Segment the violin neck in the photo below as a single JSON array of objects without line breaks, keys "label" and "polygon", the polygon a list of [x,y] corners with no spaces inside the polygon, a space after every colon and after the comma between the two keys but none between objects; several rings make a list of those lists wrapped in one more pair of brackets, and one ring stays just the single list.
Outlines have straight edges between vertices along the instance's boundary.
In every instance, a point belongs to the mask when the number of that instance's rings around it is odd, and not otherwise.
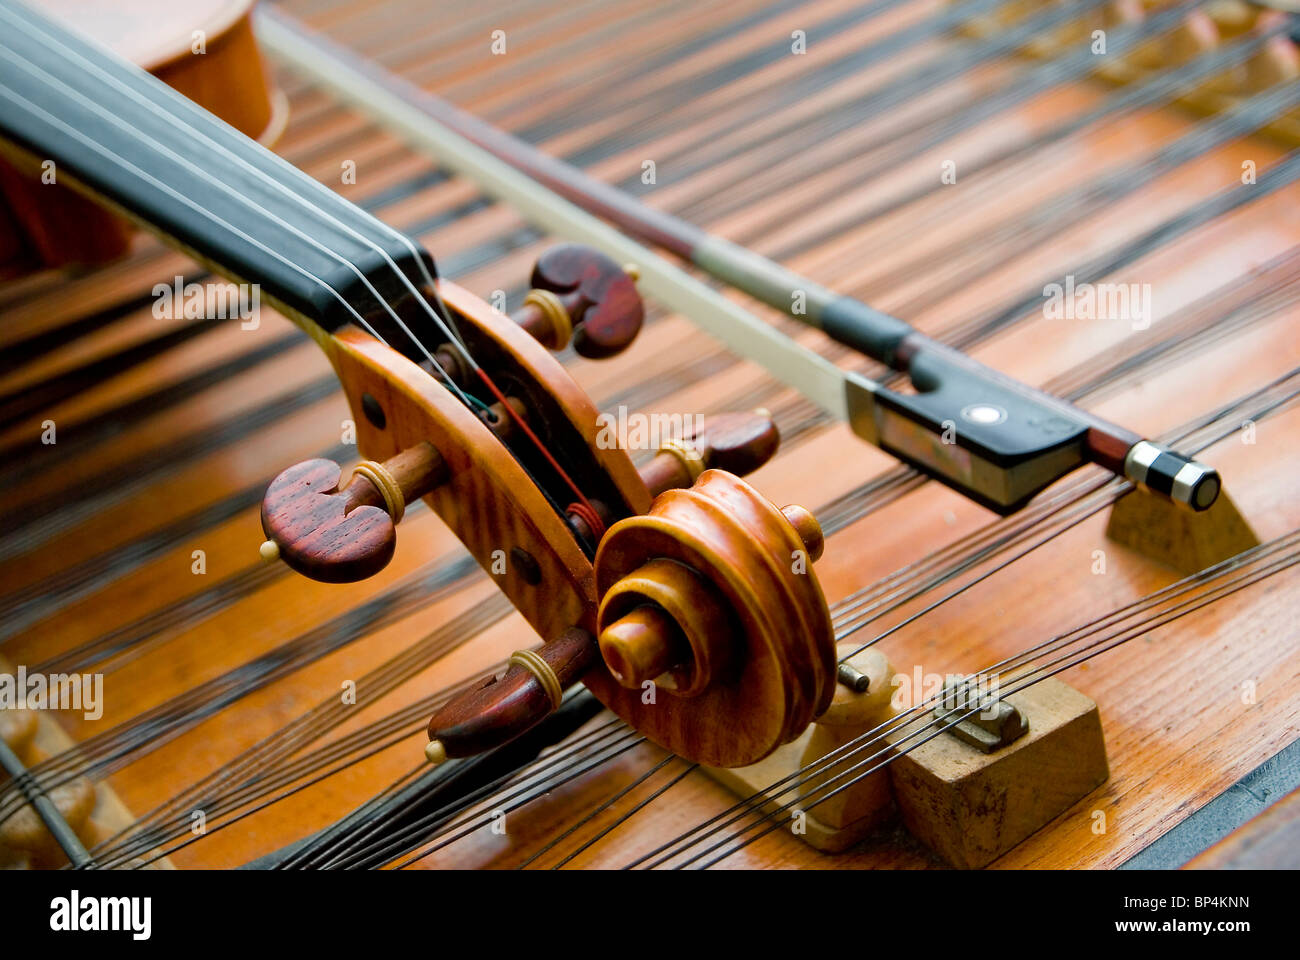
[{"label": "violin neck", "polygon": [[0,0],[0,139],[55,183],[70,182],[114,206],[232,279],[260,285],[260,295],[330,332],[362,317],[382,327],[386,303],[398,303],[435,274],[431,257],[416,243],[301,172],[150,75],[15,0]]}]

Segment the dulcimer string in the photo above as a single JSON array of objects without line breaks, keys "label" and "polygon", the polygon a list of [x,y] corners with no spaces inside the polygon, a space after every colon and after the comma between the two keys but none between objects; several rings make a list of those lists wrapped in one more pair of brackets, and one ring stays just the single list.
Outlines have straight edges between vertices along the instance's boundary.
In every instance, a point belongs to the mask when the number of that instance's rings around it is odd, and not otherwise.
[{"label": "dulcimer string", "polygon": [[[1245,323],[1264,319],[1263,298],[1294,297],[1294,292],[1274,292],[1272,287],[1254,294],[1254,286],[1272,282],[1273,276],[1283,276],[1283,282],[1294,286],[1295,268],[1300,261],[1300,250],[1293,250],[1203,297],[1199,303],[1161,322],[1164,339],[1143,349],[1142,357],[1149,363],[1161,349],[1171,357],[1180,351],[1186,352],[1209,337],[1228,338]],[[817,512],[823,528],[829,534],[859,515],[843,508],[866,497],[895,497],[916,487],[929,478],[901,464],[823,507]],[[773,416],[781,426],[784,446],[787,451],[799,443],[813,425],[826,422],[812,416],[818,409],[806,400],[795,398],[773,406]],[[86,665],[95,650],[122,643],[124,630],[117,630],[44,662],[36,669],[46,672],[60,672]],[[1045,390],[1076,403],[1095,393],[1099,383],[1081,376],[1078,369],[1044,383]],[[258,584],[280,568],[257,565],[250,568],[240,583]],[[1229,298],[1241,297],[1246,290],[1260,300],[1257,310],[1228,309]],[[750,393],[727,402],[733,405],[755,406],[770,402],[769,392]],[[171,610],[177,625],[202,613],[189,605]],[[623,403],[633,409],[641,406],[630,391],[608,399],[606,403]],[[153,614],[145,626],[152,633],[166,628]],[[1101,357],[1113,377],[1123,369],[1114,369],[1112,352]],[[334,460],[344,453],[331,451],[324,454]],[[7,610],[6,619],[12,621],[15,612]]]},{"label": "dulcimer string", "polygon": [[[985,690],[994,689],[998,698],[1008,696],[1210,604],[1300,562],[1300,531],[1293,532],[1225,560],[1083,625],[964,678]],[[627,865],[636,866],[654,858],[648,866],[663,866],[690,848],[705,842],[746,816],[757,815],[757,820],[677,866],[685,866],[720,848],[724,843],[768,822],[770,826],[744,846],[782,824],[769,822],[792,808],[808,811],[892,762],[894,757],[909,752],[985,707],[949,709],[912,731],[913,723],[945,702],[944,693],[924,699],[821,758],[741,800],[730,809]],[[857,761],[804,794],[763,814],[762,806],[805,785],[834,768],[851,761]],[[1179,599],[1208,584],[1201,593],[1097,639],[1102,630],[1172,600]],[[898,753],[893,752],[899,745],[928,734]],[[705,834],[687,843],[687,839],[703,829]],[[733,816],[721,823],[714,822],[739,809]],[[817,800],[810,802],[817,794],[830,790]],[[869,749],[877,752],[861,757]]]},{"label": "dulcimer string", "polygon": [[[728,810],[710,820],[696,828],[697,831],[706,827],[714,823],[728,814],[738,810],[740,811],[728,823],[733,822],[743,816],[750,810],[755,807],[760,807],[765,800],[770,799],[771,794],[774,792],[779,795],[788,791],[812,778],[812,776],[806,776],[800,777],[800,773],[814,772],[822,768],[836,765],[843,760],[844,754],[853,753],[855,749],[854,745],[859,741],[855,741],[852,743],[848,744],[811,765],[774,784],[765,791],[758,792],[746,799],[741,801]],[[1202,571],[1202,572],[1176,584],[1157,592],[1157,593],[1132,605],[1133,609],[1139,609],[1150,605],[1154,602],[1152,598],[1159,599],[1172,592],[1178,589],[1187,587],[1188,584],[1192,584],[1210,574],[1210,571]],[[1000,669],[1006,666],[1018,665],[1030,654],[1038,651],[1058,642],[1061,638],[1068,638],[1076,634],[1084,628],[1079,628],[1051,641],[1033,648],[1007,660],[984,672],[986,674],[993,672],[996,669]],[[1281,397],[1270,397],[1268,401],[1260,410],[1273,410],[1278,409],[1279,405],[1294,401],[1300,394],[1300,390],[1293,390],[1289,393]],[[671,842],[645,855],[630,865],[634,866],[644,861],[661,853],[671,845]],[[1113,500],[1116,495],[1107,496],[1102,503],[1088,513],[1090,515]],[[1103,624],[1114,618],[1114,614],[1102,618],[1086,626],[1092,626],[1095,624]],[[951,599],[952,594],[937,603],[927,608],[925,612],[932,610],[947,599]],[[1293,379],[1300,375],[1300,370],[1296,370],[1288,377],[1282,380]],[[858,739],[860,740],[868,738],[876,731],[870,731]],[[1111,481],[1117,486],[1126,486],[1126,481]],[[1237,424],[1233,423],[1230,428],[1224,435],[1232,432],[1235,428]],[[1230,412],[1237,408],[1231,404],[1229,408],[1225,408],[1225,412]],[[1212,439],[1201,444],[1200,449],[1202,449],[1209,443],[1214,441]],[[671,854],[656,863],[666,862],[672,856]],[[691,831],[679,838],[679,841],[695,832]],[[841,638],[844,634],[840,631],[837,635],[837,639]],[[789,780],[794,780],[794,784],[786,785]],[[871,644],[866,644],[858,650],[864,649]],[[882,637],[893,631],[891,630],[882,635]],[[1232,561],[1225,561],[1226,565]],[[912,618],[904,622],[910,622]],[[999,569],[1004,565],[999,565]],[[1217,567],[1212,569],[1217,571]],[[869,739],[867,742],[872,743]],[[1119,493],[1123,493],[1122,489]]]},{"label": "dulcimer string", "polygon": [[[898,750],[903,755],[981,709],[951,711],[905,737],[886,742],[884,734],[900,732],[916,721],[914,716],[935,708],[943,698],[938,695],[910,708],[886,725],[879,726],[824,758],[764,790],[742,800],[721,814],[628,864],[631,868],[659,855],[650,866],[659,866],[682,854],[683,850],[665,852],[733,811],[741,811],[705,835],[690,842],[685,849],[700,843],[747,814],[761,809],[761,805],[791,791],[817,777],[821,768],[837,766],[852,759],[864,750],[885,744],[884,748],[833,779],[819,784],[817,790],[799,797],[746,828],[745,832],[795,806],[806,812],[866,776],[882,768],[888,760],[862,770],[863,766],[872,760],[885,756],[909,740],[930,732],[926,739]],[[1218,586],[1213,590],[1183,604],[1125,628],[1130,633],[1117,640],[1113,637],[1093,642],[1066,662],[1065,656],[1046,662],[1037,671],[1011,677],[1009,688],[999,685],[999,695],[1009,695],[1115,647],[1131,638],[1156,628],[1300,562],[1300,552],[1293,551],[1282,559]],[[688,764],[676,776],[585,841],[556,864],[553,869],[563,865],[621,826],[697,768],[698,764]],[[489,823],[496,813],[456,821],[456,827],[466,823],[466,828],[451,836],[442,831],[435,835],[437,839],[397,864],[398,868],[409,866]],[[1201,581],[1221,576],[1225,569],[1256,561],[1300,542],[1300,533],[1294,533],[1235,558],[1218,568],[1207,569],[1189,580]],[[1099,625],[1155,605],[1158,601],[1183,595],[1197,584],[1180,581],[1132,605],[1132,610],[1124,608],[1098,620]],[[610,796],[583,819],[585,823],[642,784],[676,758],[669,754],[636,780]],[[1052,652],[1063,648],[1062,639],[1080,636],[1089,624],[1030,649],[1004,662],[1031,661],[1030,655],[1036,651]],[[559,837],[554,838],[519,866],[530,864],[578,829],[576,824]],[[815,802],[807,802],[818,792],[835,786],[834,781],[856,771],[854,778]],[[372,863],[381,860],[389,848],[397,847],[399,837],[369,858]],[[526,800],[503,807],[494,799],[488,804],[508,812],[522,805]],[[1000,664],[973,677],[982,680],[995,672]],[[692,859],[697,859],[717,849],[715,845]],[[783,825],[777,821],[761,835]],[[402,836],[408,837],[416,831],[407,829]],[[548,783],[545,789],[552,789],[556,784]]]},{"label": "dulcimer string", "polygon": [[[557,774],[571,768],[573,755],[593,748],[603,751],[627,742],[631,735],[619,719],[612,719],[597,727],[575,736],[558,749],[540,758],[523,770],[502,775],[471,791],[457,806],[467,805],[489,796],[496,790],[529,777],[535,777],[551,790]],[[365,827],[346,837],[343,841],[309,853],[293,855],[275,867],[282,870],[307,868],[318,869],[345,868],[351,865],[346,856],[352,846],[359,846],[385,829],[385,821],[377,818]],[[202,837],[192,837],[145,858],[140,856],[147,850],[162,846],[158,843],[133,853],[139,860],[132,860],[133,852],[124,850],[106,865],[142,868],[199,841]],[[333,770],[294,785],[284,793],[256,805],[217,825],[217,829],[228,827],[286,797],[303,790],[338,771]],[[429,768],[423,763],[405,775],[380,795],[394,793],[401,784],[407,783]],[[450,818],[452,813],[439,813],[426,818],[415,830],[422,833]],[[393,743],[409,739],[409,730],[394,738]],[[439,695],[438,700],[444,702],[452,695],[449,690],[446,696]],[[390,843],[391,837],[380,837],[381,842]],[[371,749],[364,756],[374,755]]]},{"label": "dulcimer string", "polygon": [[[485,670],[380,718],[377,722],[290,762],[292,756],[312,741],[320,738],[343,721],[347,708],[336,696],[290,721],[269,740],[255,746],[140,817],[93,848],[96,855],[111,851],[144,852],[171,835],[184,833],[191,809],[203,808],[211,820],[233,807],[241,796],[254,798],[320,769],[338,757],[366,747],[401,726],[403,736],[409,735],[411,726],[451,698],[489,675]],[[506,611],[487,613],[475,609],[472,620],[464,618],[405,649],[357,681],[357,706],[365,707],[455,646],[456,639],[485,628],[485,621],[500,619]],[[123,839],[127,834],[143,832],[148,836]]]},{"label": "dulcimer string", "polygon": [[[948,545],[843,598],[835,606],[832,618],[838,632],[845,637],[918,595],[903,586],[926,576],[927,589],[951,580],[969,568],[1020,543],[1050,521],[1062,522],[1062,511],[1075,505],[1074,515],[1095,513],[1098,501],[1103,507],[1131,488],[1126,481],[1095,474],[1070,480],[1017,515],[993,523],[962,540]],[[1266,415],[1279,404],[1294,400],[1299,370],[1294,370],[1197,420],[1165,435],[1177,442],[1194,442],[1201,451],[1228,434],[1223,432],[1205,439],[1195,435],[1217,423],[1225,423],[1248,405],[1255,405],[1254,413]],[[1090,496],[1093,502],[1076,506]]]},{"label": "dulcimer string", "polygon": [[[1130,197],[1170,171],[1183,166],[1244,135],[1256,131],[1300,102],[1300,81],[1291,81],[1248,98],[1201,124],[1177,140],[1161,146],[1149,158],[1111,170],[1092,181],[1058,195],[1026,216],[1023,212],[1012,212],[987,226],[978,245],[957,237],[888,271],[887,281],[877,280],[864,286],[862,296],[869,301],[885,294],[885,282],[903,284],[928,276],[934,280],[895,309],[905,315],[918,315],[977,279],[1006,257],[1022,255],[1050,239],[1056,231],[1074,228],[1100,209],[1107,209]],[[934,262],[946,264],[942,280],[932,277]]]},{"label": "dulcimer string", "polygon": [[448,846],[471,835],[496,820],[571,782],[606,767],[609,763],[645,742],[645,738],[629,728],[620,720],[611,721],[609,734],[616,735],[610,742],[595,747],[593,756],[577,751],[556,771],[547,776],[544,770],[541,776],[504,794],[489,796],[489,791],[479,791],[475,799],[490,801],[480,813],[469,813],[452,820],[448,813],[433,814],[374,843],[349,854],[324,861],[321,868],[353,869],[362,866],[379,866],[409,850],[412,842],[422,842],[432,828],[439,839],[422,856]]},{"label": "dulcimer string", "polygon": [[[1252,397],[1263,398],[1265,402],[1259,407],[1258,413],[1263,415],[1278,409],[1283,405],[1293,402],[1300,394],[1300,389],[1291,389],[1287,392],[1277,395],[1276,387],[1288,384],[1300,376],[1300,368],[1251,394]],[[1236,428],[1236,423],[1239,419],[1240,405],[1246,398],[1224,406],[1216,413],[1221,417],[1233,417],[1229,427],[1217,437],[1199,438],[1193,449],[1199,452],[1223,437],[1232,433]],[[854,655],[900,627],[915,620],[919,616],[931,611],[947,600],[974,584],[968,584],[948,595],[911,617],[855,650],[850,655]],[[1130,485],[1125,481],[1116,480],[1106,484],[1107,487],[1113,486],[1120,489],[1106,491],[1106,495],[1079,520],[1085,519],[1107,505],[1127,490]],[[811,766],[816,768],[837,762],[837,757],[833,754]],[[1212,414],[1200,419],[1200,423],[1195,425],[1203,429],[1213,425]],[[1184,439],[1194,436],[1195,428],[1185,431],[1181,434]],[[1179,583],[1194,581],[1202,575],[1198,574]],[[837,639],[847,634],[841,629],[837,634]],[[851,628],[850,632],[860,628],[861,624]],[[984,574],[976,582],[983,580],[989,574]],[[1007,564],[1002,563],[995,570],[1000,569]],[[847,751],[851,744],[843,748]],[[773,786],[781,786],[780,782]],[[1014,659],[1008,663],[1015,663]],[[1253,411],[1250,416],[1256,415]]]},{"label": "dulcimer string", "polygon": [[[1290,569],[1300,562],[1300,552],[1294,551],[1272,564],[1229,582],[1211,596],[1190,601],[1175,613],[1157,618],[1152,623],[1135,625],[1132,632],[1117,638],[1108,638],[1095,642],[1101,647],[1067,662],[1054,661],[1044,666],[1039,673],[1015,681],[1002,695],[1010,695],[1025,689],[1033,684],[1091,659],[1149,631],[1283,571]],[[899,754],[888,754],[873,764],[870,757],[849,769],[858,771],[855,776],[806,806],[812,809],[858,782],[861,778],[883,769]],[[739,841],[702,865],[706,868],[713,866],[781,826],[780,822],[774,822],[753,836],[740,841],[742,835],[751,828],[736,831],[731,837]],[[932,721],[923,728],[928,734],[901,752],[910,752],[982,709],[976,707],[949,721]],[[726,839],[684,862],[682,866],[718,849]],[[1285,538],[1293,547],[1296,541],[1293,534]],[[919,735],[920,731],[903,737],[903,741]],[[819,793],[824,787],[819,786],[811,795]],[[804,801],[791,801],[790,806]],[[1265,546],[1277,545],[1276,541]]]},{"label": "dulcimer string", "polygon": [[[863,644],[841,659],[845,661],[911,623],[1008,566],[1107,507],[1134,488],[1131,481],[1112,477],[1082,478],[1065,487],[1059,495],[1044,500],[1038,513],[1024,529],[1025,534],[1036,532],[1037,527],[1051,521],[1057,529],[1039,533],[1039,538],[1030,545]],[[1191,451],[1202,452],[1239,429],[1240,421],[1228,424],[1228,418],[1237,419],[1248,403],[1255,403],[1248,416],[1267,416],[1283,405],[1294,402],[1300,395],[1300,368],[1296,368],[1184,428],[1166,435],[1170,442],[1186,444]],[[853,634],[886,613],[913,599],[916,595],[887,594],[866,611],[859,611],[848,617],[840,615],[861,603],[856,595],[846,609],[837,605],[834,621],[838,641]],[[964,558],[927,582],[933,587],[948,582],[977,563],[972,558]],[[1024,538],[1013,534],[1000,536],[993,544],[1000,553],[1021,542]],[[1226,423],[1208,437],[1197,436],[1208,429]]]},{"label": "dulcimer string", "polygon": [[[1186,66],[1175,70],[1162,72],[1153,80],[1147,81],[1140,90],[1125,90],[1105,100],[1100,108],[1091,111],[1088,117],[1090,122],[1099,114],[1104,116],[1111,108],[1112,103],[1117,107],[1134,99],[1133,94],[1140,92],[1148,87],[1163,86],[1164,93],[1172,90],[1176,92],[1186,88],[1191,81],[1191,77],[1185,76],[1175,84],[1174,78],[1231,53],[1237,52],[1248,42],[1252,50],[1258,40],[1254,38],[1249,39],[1239,39],[1222,50],[1217,50],[1199,57]],[[1056,130],[1071,126],[1071,121],[1057,126]],[[1154,98],[1150,96],[1142,97],[1142,102],[1149,102]],[[335,454],[331,451],[322,455],[335,459]],[[48,530],[54,528],[49,524],[43,524],[41,529]],[[931,186],[929,193],[941,188]],[[1267,36],[1275,35],[1277,31],[1273,30]],[[967,176],[973,175],[973,171],[968,171]],[[8,622],[14,623],[14,620],[7,618]],[[1226,66],[1225,62],[1217,66]]]},{"label": "dulcimer string", "polygon": [[[1040,174],[1050,160],[1062,158],[1070,148],[1069,138],[1095,126],[1115,121],[1149,107],[1174,101],[1212,76],[1240,65],[1275,38],[1285,35],[1285,26],[1276,25],[1238,37],[1177,67],[1168,68],[1113,93],[1095,107],[1065,117],[1040,132],[1020,131],[962,163],[962,177],[967,184],[977,177],[982,189],[993,190],[1023,181],[1025,161],[1031,157]],[[838,164],[845,167],[847,176],[835,180],[820,191],[812,202],[830,200],[848,187],[894,172],[900,163],[936,147],[972,126],[970,114],[982,122],[1023,103],[1060,83],[1089,75],[1096,68],[1095,55],[1088,51],[1034,69],[1029,78],[1008,83],[1009,91],[977,100],[946,123],[916,142],[890,140],[866,145],[865,152],[840,158]],[[943,191],[943,185],[927,181],[892,196],[828,211],[823,223],[800,243],[805,246],[832,238],[847,227],[887,215]],[[1126,38],[1139,43],[1165,31],[1163,12],[1112,37],[1112,50],[1128,46]],[[922,230],[972,203],[966,194],[946,198],[943,210],[915,211],[914,227]],[[783,224],[776,216],[748,227],[735,238],[743,245],[759,241]],[[778,248],[771,256],[784,262],[796,251]]]},{"label": "dulcimer string", "polygon": [[[418,606],[449,596],[478,564],[461,553],[450,563],[439,564],[402,584],[406,603],[391,602],[392,596],[367,604],[346,616],[348,631],[336,631],[328,624],[188,690],[30,768],[29,776],[38,777],[47,788],[90,773],[107,774],[126,765],[140,754],[154,749],[235,701],[363,635],[395,622]],[[453,648],[475,632],[474,626],[488,626],[510,610],[509,602],[502,596],[493,596],[417,642],[415,650]],[[9,784],[0,789],[0,822],[11,814],[11,788]]]},{"label": "dulcimer string", "polygon": [[[403,866],[409,865],[434,852],[445,847],[450,843],[489,822],[491,818],[487,816],[472,820],[468,831],[463,831],[454,837],[448,838],[442,833],[438,834],[439,839],[425,847],[417,854],[402,862]],[[1277,409],[1279,403],[1293,400],[1300,395],[1300,389],[1293,389],[1287,399],[1280,400],[1271,396],[1261,410],[1272,410]],[[1224,436],[1229,435],[1239,426],[1235,416],[1227,425],[1227,429],[1221,434]],[[625,820],[620,819],[607,829],[601,832],[602,837]],[[1238,405],[1229,405],[1228,413],[1237,413]],[[638,804],[634,811],[629,811],[629,817],[637,810],[643,809],[644,804]],[[1291,379],[1300,378],[1300,369],[1293,372]],[[514,809],[527,801],[523,800],[506,809]],[[1125,481],[1112,481],[1117,485],[1123,484]],[[409,834],[415,831],[409,830],[403,834]],[[688,769],[695,769],[693,765]]]},{"label": "dulcimer string", "polygon": [[[929,585],[933,585],[931,584],[927,584],[927,588],[928,586]],[[837,606],[839,606],[838,604]]]},{"label": "dulcimer string", "polygon": [[[1040,513],[1044,516],[1050,515],[1057,508],[1057,504],[1049,504],[1047,508],[1045,508],[1041,505],[1035,505],[1039,510]],[[923,585],[921,589],[932,588],[936,581],[931,579],[929,582]],[[954,575],[951,571],[938,582],[949,579]],[[886,578],[886,581],[897,581],[897,575],[890,578]],[[968,567],[972,564],[968,561],[962,564],[962,568]],[[843,603],[837,605],[837,610],[843,609]],[[913,591],[908,592],[915,596],[915,588]],[[853,627],[854,631],[859,627]],[[907,600],[906,596],[902,599]],[[855,599],[854,597],[849,599]]]}]

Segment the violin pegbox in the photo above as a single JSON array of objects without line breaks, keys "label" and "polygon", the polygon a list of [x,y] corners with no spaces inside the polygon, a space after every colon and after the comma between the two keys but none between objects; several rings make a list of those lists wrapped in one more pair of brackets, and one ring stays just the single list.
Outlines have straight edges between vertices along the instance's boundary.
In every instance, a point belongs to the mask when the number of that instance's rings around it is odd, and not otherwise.
[{"label": "violin pegbox", "polygon": [[395,526],[411,503],[424,498],[487,570],[503,552],[510,558],[508,573],[496,577],[502,588],[543,636],[583,620],[595,601],[589,566],[601,530],[619,518],[648,509],[651,497],[625,450],[597,445],[599,411],[536,335],[554,340],[556,324],[582,332],[594,313],[600,314],[606,355],[632,341],[643,313],[632,279],[607,257],[569,244],[556,259],[544,255],[537,274],[562,293],[547,289],[510,318],[450,281],[437,280],[437,296],[450,312],[461,341],[425,344],[438,363],[403,354],[353,326],[338,330],[323,343],[351,405],[362,462],[344,485],[340,466],[320,459],[293,466],[274,479],[263,502],[264,557],[282,559],[293,569],[318,581],[349,582],[373,575],[388,563],[395,550]]}]

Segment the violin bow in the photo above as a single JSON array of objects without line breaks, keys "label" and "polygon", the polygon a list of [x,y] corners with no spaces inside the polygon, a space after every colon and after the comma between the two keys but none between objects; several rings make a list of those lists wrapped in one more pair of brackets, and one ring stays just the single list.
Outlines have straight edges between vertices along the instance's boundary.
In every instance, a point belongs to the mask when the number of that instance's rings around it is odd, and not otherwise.
[{"label": "violin bow", "polygon": [[[850,426],[856,435],[999,514],[1014,513],[1045,488],[1082,465],[1091,462],[1194,511],[1207,510],[1218,498],[1222,482],[1213,468],[999,372],[922,333],[904,321],[830,289],[762,255],[660,211],[460,109],[378,65],[366,61],[281,10],[272,8],[258,13],[260,39],[268,51],[344,101],[355,105],[546,230],[593,246],[622,261],[636,263],[645,291]],[[634,240],[627,233],[682,258],[711,275],[908,377],[916,392],[903,392],[837,365],[801,345]]]}]

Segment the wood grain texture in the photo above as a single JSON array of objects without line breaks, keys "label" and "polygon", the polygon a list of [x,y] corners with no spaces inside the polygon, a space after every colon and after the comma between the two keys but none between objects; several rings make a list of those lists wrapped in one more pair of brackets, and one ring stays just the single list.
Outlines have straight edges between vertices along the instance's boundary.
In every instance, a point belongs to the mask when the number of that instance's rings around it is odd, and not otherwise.
[{"label": "wood grain texture", "polygon": [[[1200,120],[1176,107],[1153,107],[1070,137],[1067,149],[1015,161],[1002,181],[963,173],[990,149],[1101,104],[1112,88],[1081,81],[1045,94],[866,180],[863,150],[890,137],[881,118],[835,132],[821,125],[902,65],[891,61],[795,87],[834,60],[940,9],[939,2],[908,3],[876,21],[836,23],[859,6],[849,0],[816,0],[788,9],[633,0],[612,5],[487,2],[468,12],[422,3],[290,0],[292,12],[464,106],[729,238],[753,244],[821,282],[898,312],[933,336],[979,318],[1225,187],[1238,183],[1245,161],[1266,169],[1287,148],[1248,136],[1155,180],[1140,192],[914,308],[943,278],[898,269],[955,243],[974,251],[1003,217],[1031,215],[1062,191],[1169,144]],[[298,345],[134,419],[117,416],[117,407],[294,334],[288,322],[267,309],[259,331],[217,328],[0,432],[15,468],[2,481],[13,506],[0,535],[0,596],[7,630],[21,601],[32,618],[4,640],[7,656],[30,666],[108,638],[103,719],[56,718],[81,743],[316,629],[358,636],[101,775],[137,816],[223,766],[455,617],[491,604],[500,591],[481,574],[371,627],[362,613],[410,578],[464,554],[432,511],[412,510],[392,563],[372,580],[342,588],[282,576],[218,598],[217,585],[260,569],[258,497],[280,469],[335,447],[351,411],[339,391],[311,397],[264,423],[255,414],[332,370],[313,344]],[[1109,781],[993,864],[997,867],[1115,867],[1296,738],[1300,660],[1294,641],[1295,575],[1283,575],[1142,638],[1063,677],[1099,705],[1112,769]],[[280,148],[295,164],[428,243],[445,275],[484,299],[500,288],[516,302],[546,241],[460,180],[440,181],[432,165],[360,116],[286,75],[294,111]],[[633,349],[605,361],[571,360],[571,375],[600,406],[696,414],[768,405],[784,433],[784,450],[752,477],[767,498],[822,509],[893,467],[889,458],[812,415],[747,364],[735,363],[687,321],[652,308]],[[975,670],[1169,583],[1175,574],[1108,540],[1100,514],[880,642],[898,672]],[[509,814],[505,836],[479,830],[418,862],[417,867],[517,867],[588,813],[592,820],[531,865],[620,866],[733,804],[733,795],[696,770],[651,800],[688,766],[643,743]],[[1034,384],[1153,340],[1189,306],[1300,243],[1295,186],[1180,237],[1115,272],[1111,280],[1152,284],[1156,312],[1149,332],[1119,321],[1050,321],[1033,310],[973,351],[985,362]],[[5,390],[128,347],[167,326],[150,313],[149,289],[197,266],[141,237],[126,261],[83,276],[43,275],[0,287],[0,344],[10,345],[104,312],[89,336],[63,339],[26,369],[0,372]],[[1293,307],[1131,376],[1086,402],[1103,416],[1152,435],[1201,415],[1300,365],[1299,315]],[[818,575],[832,604],[990,523],[988,513],[929,483],[829,534]],[[335,821],[418,764],[426,736],[421,715],[403,740],[174,854],[178,866],[237,866]],[[1203,454],[1262,540],[1300,526],[1295,487],[1300,414],[1290,407],[1258,422],[1254,444],[1232,435]],[[508,615],[352,713],[292,756],[314,754],[437,691],[497,666],[531,634],[523,617]],[[934,867],[938,862],[902,832],[885,832],[833,858],[778,830],[721,863],[727,867]],[[882,216],[866,215],[906,190],[934,181],[943,159],[957,162],[958,183]],[[1019,66],[1001,61],[940,91],[954,100],[1019,76]],[[746,71],[733,64],[790,42],[792,29],[808,31],[808,55],[773,57]],[[934,595],[898,609],[854,636],[868,639],[900,623]],[[506,29],[511,53],[493,57],[484,37]],[[660,183],[637,188],[643,160],[656,159]],[[59,444],[38,444],[43,420],[59,424]],[[80,569],[77,592],[54,592],[60,578]],[[357,183],[339,184],[341,162],[357,161]],[[168,452],[197,441],[192,456],[166,466]],[[1093,810],[1107,813],[1107,833],[1093,833]],[[206,574],[193,573],[195,549],[206,553]],[[52,511],[24,523],[51,494]],[[223,442],[233,423],[249,429]]]}]

